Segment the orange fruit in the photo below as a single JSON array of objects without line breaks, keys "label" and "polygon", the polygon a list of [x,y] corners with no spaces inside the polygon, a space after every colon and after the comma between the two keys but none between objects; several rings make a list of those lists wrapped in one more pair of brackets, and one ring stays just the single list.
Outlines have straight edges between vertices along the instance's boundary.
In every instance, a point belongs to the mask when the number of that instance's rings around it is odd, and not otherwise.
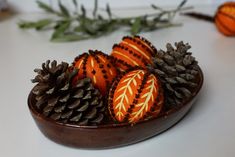
[{"label": "orange fruit", "polygon": [[121,74],[114,82],[109,92],[109,100],[108,104],[111,117],[116,121],[120,122],[124,122],[135,123],[139,121],[150,117],[154,117],[158,116],[162,108],[164,99],[163,96],[163,92],[161,87],[160,80],[153,74],[142,68],[137,68],[133,70],[129,70],[125,73]]},{"label": "orange fruit", "polygon": [[117,75],[117,71],[110,59],[109,56],[100,51],[94,50],[96,51],[90,50],[89,49],[89,53],[84,53],[75,58],[74,63],[73,61],[73,66],[78,69],[78,74],[75,80],[80,79],[87,77],[91,78],[93,85],[100,90],[100,91],[104,96],[106,94],[113,80],[116,76]]},{"label": "orange fruit", "polygon": [[235,36],[235,2],[227,2],[225,3],[219,7],[215,16],[215,23],[217,27],[218,30],[222,33],[227,36]]},{"label": "orange fruit", "polygon": [[125,37],[123,37],[122,41],[118,44],[116,44],[114,45],[112,50],[111,55],[114,59],[114,62],[121,71],[124,71],[132,67],[139,66],[145,68],[147,64],[152,64],[152,60],[151,58],[156,52],[156,48],[146,39],[142,37],[138,36],[131,37],[127,36]]}]

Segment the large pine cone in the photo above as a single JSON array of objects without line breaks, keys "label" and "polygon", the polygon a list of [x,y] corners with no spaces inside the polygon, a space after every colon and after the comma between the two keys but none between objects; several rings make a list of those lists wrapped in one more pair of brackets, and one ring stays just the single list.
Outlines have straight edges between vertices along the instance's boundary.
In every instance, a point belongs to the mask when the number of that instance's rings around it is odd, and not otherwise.
[{"label": "large pine cone", "polygon": [[186,99],[192,96],[193,88],[197,86],[196,76],[198,73],[198,63],[192,55],[192,53],[187,51],[192,47],[187,43],[185,45],[182,41],[180,42],[176,42],[175,45],[176,49],[170,44],[169,43],[166,45],[167,51],[160,50],[158,51],[157,52],[153,58],[153,66],[149,66],[148,68],[152,71],[156,72],[160,78],[160,79],[163,84],[165,95],[166,109],[171,109],[169,108],[175,107],[180,104]]},{"label": "large pine cone", "polygon": [[78,71],[70,68],[67,63],[63,62],[57,65],[56,61],[51,61],[51,65],[49,59],[47,62],[42,64],[42,69],[37,69],[33,70],[38,74],[32,81],[33,83],[37,83],[32,92],[35,94],[36,102],[36,107],[40,113],[55,120],[60,122],[65,123],[80,125],[95,125],[99,124],[103,121],[104,117],[105,107],[103,103],[102,97],[99,91],[93,87],[90,79],[86,78],[79,80],[76,82],[73,81]]}]

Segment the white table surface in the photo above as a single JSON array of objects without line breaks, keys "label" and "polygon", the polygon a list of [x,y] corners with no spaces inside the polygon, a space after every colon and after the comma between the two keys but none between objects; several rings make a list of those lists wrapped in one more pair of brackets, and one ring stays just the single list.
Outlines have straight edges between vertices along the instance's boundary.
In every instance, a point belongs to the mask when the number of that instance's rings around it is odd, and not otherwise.
[{"label": "white table surface", "polygon": [[27,105],[27,97],[33,85],[30,81],[35,75],[33,69],[42,65],[40,64],[48,59],[54,59],[71,63],[76,56],[89,49],[98,49],[108,53],[110,52],[113,44],[119,42],[126,33],[125,31],[118,31],[108,36],[96,39],[78,42],[66,43],[52,43],[48,41],[50,35],[46,32],[40,33],[33,31],[25,31],[18,29],[16,24],[19,19],[24,19],[29,17],[35,18],[34,14],[29,15],[20,15],[0,23],[0,105],[0,157],[40,157],[45,156],[68,157],[76,157],[80,156],[85,157],[102,157],[115,156],[128,157],[132,156],[139,157],[147,156],[152,157],[204,157],[208,157],[235,156],[235,38],[229,38],[222,35],[218,32],[213,24],[183,17],[177,19],[185,24],[181,27],[177,27],[141,34],[148,39],[158,48],[164,49],[167,42],[173,42],[182,40],[191,44],[193,54],[197,59],[204,73],[205,81],[200,96],[187,116],[175,126],[169,130],[157,136],[145,141],[132,145],[115,149],[101,150],[87,150],[70,148],[55,143],[49,140],[40,133],[29,112]]}]

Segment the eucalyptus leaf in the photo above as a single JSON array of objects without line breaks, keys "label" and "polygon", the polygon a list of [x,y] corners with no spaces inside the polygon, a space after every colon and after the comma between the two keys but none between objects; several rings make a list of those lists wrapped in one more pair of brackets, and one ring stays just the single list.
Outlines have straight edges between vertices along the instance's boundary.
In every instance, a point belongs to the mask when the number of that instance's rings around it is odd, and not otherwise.
[{"label": "eucalyptus leaf", "polygon": [[186,4],[187,0],[183,0],[178,6],[177,9],[180,9],[181,8]]},{"label": "eucalyptus leaf", "polygon": [[106,11],[109,17],[110,20],[112,17],[111,9],[110,8],[109,4],[107,4],[106,7]]},{"label": "eucalyptus leaf", "polygon": [[45,3],[44,3],[40,1],[36,1],[38,5],[38,7],[42,9],[47,12],[51,13],[55,13],[56,11],[51,7]]},{"label": "eucalyptus leaf", "polygon": [[103,16],[99,14],[98,16],[98,20],[104,20]]},{"label": "eucalyptus leaf", "polygon": [[66,34],[68,35],[64,34],[59,36],[58,36],[52,39],[51,41],[56,42],[66,42],[75,41],[88,39],[91,37],[89,36],[84,36],[73,34]]},{"label": "eucalyptus leaf", "polygon": [[[80,27],[82,28],[80,28],[83,32],[84,30],[84,33],[91,35],[97,34],[96,33],[96,29],[95,28],[94,21],[90,20],[87,18],[82,18],[80,21]],[[96,24],[97,26],[97,23]]]},{"label": "eucalyptus leaf", "polygon": [[35,22],[24,21],[20,21],[18,24],[18,26],[22,29],[26,29],[35,28]]},{"label": "eucalyptus leaf", "polygon": [[43,20],[39,20],[36,24],[36,27],[34,27],[38,30],[40,30],[51,24],[53,21],[50,19],[41,19]]},{"label": "eucalyptus leaf", "polygon": [[25,29],[31,28],[35,28],[36,30],[40,30],[51,24],[53,21],[50,19],[43,19],[41,20],[40,20],[36,22],[32,22],[22,21],[18,23],[19,27]]},{"label": "eucalyptus leaf", "polygon": [[94,0],[94,4],[93,17],[96,18],[96,15],[98,7],[98,0]]},{"label": "eucalyptus leaf", "polygon": [[155,17],[154,16],[153,21],[157,22],[161,19],[164,14],[165,13],[160,13]]},{"label": "eucalyptus leaf", "polygon": [[151,6],[153,9],[163,11],[163,9],[153,4],[151,4]]},{"label": "eucalyptus leaf", "polygon": [[84,27],[85,32],[90,35],[94,35],[99,32],[96,31],[96,26],[90,25],[91,24],[86,24]]},{"label": "eucalyptus leaf", "polygon": [[82,26],[80,24],[78,27],[77,25],[74,29],[75,32],[83,32],[84,30]]},{"label": "eucalyptus leaf", "polygon": [[81,5],[82,16],[85,17],[86,17],[86,10],[84,6],[85,5]]},{"label": "eucalyptus leaf", "polygon": [[104,22],[101,24],[100,25],[99,31],[107,32],[108,33],[114,31],[116,29],[117,25],[114,24],[116,23],[113,19],[112,21],[106,22]]},{"label": "eucalyptus leaf", "polygon": [[57,38],[61,36],[63,36],[63,35],[65,32],[69,27],[71,23],[70,21],[60,21],[55,28],[55,30],[52,35],[51,39],[52,41]]},{"label": "eucalyptus leaf", "polygon": [[135,19],[133,24],[131,28],[131,34],[134,35],[140,32],[141,28],[141,17],[140,19],[139,17]]},{"label": "eucalyptus leaf", "polygon": [[58,3],[60,10],[63,16],[68,17],[70,17],[70,14],[66,7],[62,4],[60,0],[58,2]]},{"label": "eucalyptus leaf", "polygon": [[78,7],[78,3],[77,0],[72,0],[73,3],[76,9]]},{"label": "eucalyptus leaf", "polygon": [[50,6],[45,3],[40,1],[36,1],[38,5],[38,7],[45,11],[46,12],[53,14],[55,14],[59,16],[61,16],[63,15],[59,12],[55,10]]}]

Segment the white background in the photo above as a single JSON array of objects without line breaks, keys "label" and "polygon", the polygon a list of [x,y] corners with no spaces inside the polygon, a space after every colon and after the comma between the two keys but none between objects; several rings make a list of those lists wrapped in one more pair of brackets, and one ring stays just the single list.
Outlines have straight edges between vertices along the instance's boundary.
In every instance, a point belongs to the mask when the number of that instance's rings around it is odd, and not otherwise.
[{"label": "white background", "polygon": [[[182,1],[180,0],[98,0],[99,6],[101,7],[105,7],[108,2],[112,8],[129,8],[134,9],[132,8],[148,7],[152,4],[155,4],[159,6],[174,6],[180,3]],[[15,8],[18,12],[36,12],[40,11],[37,6],[35,2],[37,1],[33,0],[8,0],[9,4]],[[217,5],[227,0],[188,0],[188,4],[193,5]],[[94,0],[79,0],[77,1],[81,4],[85,4],[86,8],[92,8],[94,3]],[[45,2],[51,4],[52,6],[56,6],[57,4],[57,0],[42,0],[40,1]],[[65,5],[71,8],[72,8],[72,0],[61,0]]]}]

